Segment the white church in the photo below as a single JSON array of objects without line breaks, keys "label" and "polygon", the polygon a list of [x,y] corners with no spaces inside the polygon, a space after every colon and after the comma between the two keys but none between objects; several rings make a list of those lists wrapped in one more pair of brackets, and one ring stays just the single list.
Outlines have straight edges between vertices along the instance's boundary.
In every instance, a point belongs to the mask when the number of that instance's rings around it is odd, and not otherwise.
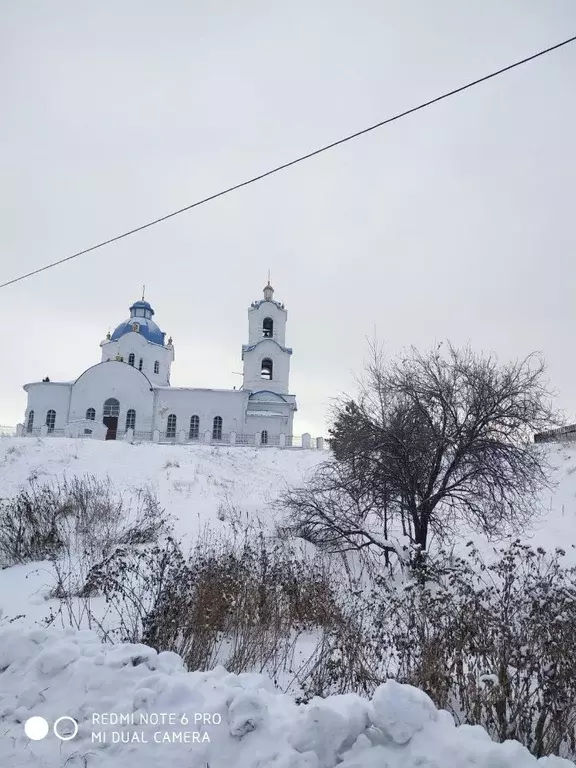
[{"label": "white church", "polygon": [[263,291],[263,298],[252,303],[248,310],[248,343],[242,346],[243,382],[240,389],[210,389],[171,387],[170,382],[171,366],[175,358],[174,344],[153,320],[155,313],[150,304],[142,298],[130,307],[130,316],[100,343],[101,361],[84,371],[74,381],[60,382],[45,380],[26,384],[27,404],[24,422],[17,430],[24,435],[63,435],[71,437],[87,436],[107,440],[119,439],[185,442],[194,441],[248,444],[291,445],[294,414],[297,408],[295,395],[289,393],[289,375],[292,350],[285,343],[287,312],[284,305],[273,298],[274,290],[269,280]]}]

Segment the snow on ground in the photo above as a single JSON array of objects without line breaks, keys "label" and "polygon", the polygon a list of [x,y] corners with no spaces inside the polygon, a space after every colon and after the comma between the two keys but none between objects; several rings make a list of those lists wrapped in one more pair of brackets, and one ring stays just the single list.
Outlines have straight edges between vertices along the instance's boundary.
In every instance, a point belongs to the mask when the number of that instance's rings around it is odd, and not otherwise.
[{"label": "snow on ground", "polygon": [[[14,768],[95,768],[291,768],[447,768],[568,768],[573,763],[554,757],[537,760],[515,741],[495,745],[480,727],[456,726],[448,712],[437,711],[430,699],[419,690],[390,681],[379,687],[370,701],[353,694],[313,700],[305,705],[296,705],[291,698],[276,691],[269,680],[258,674],[229,675],[221,666],[209,672],[186,672],[176,654],[156,652],[142,645],[102,645],[90,632],[43,630],[23,631],[21,627],[10,627],[0,632],[0,764]],[[44,739],[32,740],[26,736],[25,723],[31,718],[44,718],[50,729]],[[71,739],[61,741],[53,731],[57,719],[67,717],[56,725],[57,734]]]},{"label": "snow on ground", "polygon": [[567,557],[562,561],[567,565],[576,565],[576,444],[572,443],[560,444],[552,443],[547,446],[549,462],[551,466],[553,486],[551,490],[545,491],[539,501],[545,511],[543,515],[534,519],[529,527],[499,542],[487,542],[485,538],[472,530],[463,528],[455,549],[461,554],[465,554],[467,541],[473,540],[486,560],[491,560],[494,550],[505,547],[509,541],[519,538],[523,543],[530,544],[534,547],[540,546],[551,553],[557,548],[563,549]]},{"label": "snow on ground", "polygon": [[[128,499],[147,487],[152,489],[162,506],[174,519],[176,536],[186,549],[208,525],[215,532],[230,533],[229,523],[221,520],[222,510],[232,505],[248,519],[262,521],[263,525],[272,524],[270,504],[287,486],[301,483],[311,471],[329,455],[326,451],[270,448],[220,447],[197,445],[130,444],[124,441],[108,442],[67,438],[2,438],[0,442],[0,498],[14,497],[34,477],[39,484],[59,481],[76,476],[93,475],[101,479],[109,477],[113,488]],[[36,624],[58,608],[57,602],[46,599],[55,582],[52,565],[46,562],[21,565],[0,571],[0,616],[12,618],[24,614],[28,627]]]},{"label": "snow on ground", "polygon": [[193,537],[205,523],[218,523],[218,506],[229,500],[252,517],[269,516],[268,502],[287,485],[302,482],[307,473],[328,457],[328,452],[315,450],[235,447],[196,445],[171,445],[148,443],[132,444],[122,441],[103,441],[66,438],[2,438],[0,442],[0,498],[14,496],[22,488],[27,486],[30,477],[37,477],[39,481],[90,474],[102,478],[108,476],[114,488],[129,495],[148,486],[155,491],[161,504],[178,521],[178,534]]},{"label": "snow on ground", "polygon": [[[184,546],[190,545],[207,525],[218,534],[230,532],[229,523],[221,520],[222,510],[232,505],[248,519],[259,520],[265,525],[272,524],[270,503],[288,486],[301,484],[329,454],[325,451],[272,448],[220,447],[201,445],[170,445],[57,438],[1,438],[0,443],[0,498],[13,497],[35,477],[39,483],[86,475],[110,478],[113,488],[129,497],[145,487],[152,488],[162,506],[174,517],[177,536]],[[551,551],[559,545],[567,550],[567,560],[576,561],[576,486],[576,445],[551,444],[549,448],[557,487],[542,499],[548,513],[519,535],[522,539]],[[26,614],[28,627],[40,622],[57,604],[45,599],[55,581],[50,563],[32,563],[0,571],[0,615],[11,617]],[[492,547],[477,534],[464,530],[457,549],[464,551],[463,545],[471,537],[480,549],[488,554]]]},{"label": "snow on ground", "polygon": [[[536,765],[554,768],[573,764],[554,757],[536,761],[517,743],[494,744],[480,727],[455,726],[449,714],[437,711],[424,693],[389,682],[377,690],[371,702],[352,694],[296,705],[292,698],[278,692],[266,677],[254,674],[232,675],[220,667],[210,672],[186,673],[175,654],[155,652],[143,646],[103,646],[91,632],[47,630],[39,626],[52,601],[45,600],[52,583],[50,563],[34,563],[0,570],[0,672],[0,765],[15,768],[67,766],[71,768],[153,768],[167,765],[185,768],[366,768],[523,768]],[[43,482],[86,475],[108,476],[115,489],[128,495],[149,486],[154,490],[162,506],[175,518],[177,535],[190,544],[207,523],[217,531],[227,528],[221,517],[221,505],[233,504],[249,518],[271,522],[269,503],[288,485],[299,484],[328,454],[315,451],[117,443],[66,439],[0,438],[0,497],[12,497],[34,477]],[[576,540],[576,446],[550,445],[550,455],[556,470],[557,488],[542,501],[550,512],[521,537],[552,550],[557,545],[568,549]],[[77,737],[62,742],[52,733],[39,742],[26,738],[23,723],[32,716],[45,717],[51,726],[59,716],[72,716],[80,723]],[[187,715],[189,724],[140,726],[146,715]],[[92,722],[93,715],[133,714],[134,725],[99,725]],[[194,713],[221,716],[221,724],[194,724]],[[113,733],[143,734],[146,740],[115,743]],[[93,741],[91,733],[106,730],[106,742]],[[175,741],[155,742],[154,733]],[[26,618],[10,623],[5,620],[21,614]],[[199,735],[163,736],[170,733]]]}]

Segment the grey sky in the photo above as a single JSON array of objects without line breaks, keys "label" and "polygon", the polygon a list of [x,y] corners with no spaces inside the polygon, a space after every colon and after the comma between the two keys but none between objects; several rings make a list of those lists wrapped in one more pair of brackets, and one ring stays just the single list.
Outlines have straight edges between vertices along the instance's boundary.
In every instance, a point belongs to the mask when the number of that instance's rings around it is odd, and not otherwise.
[{"label": "grey sky", "polygon": [[[441,338],[495,352],[504,359],[542,350],[561,405],[571,417],[576,411],[574,186],[576,175],[576,48],[575,44],[456,97],[152,229],[0,291],[1,356],[0,425],[21,422],[25,405],[24,383],[45,377],[70,381],[99,359],[101,338],[126,317],[144,282],[159,324],[176,342],[173,385],[227,387],[240,384],[240,348],[247,336],[247,306],[259,296],[270,268],[278,299],[289,309],[287,341],[293,348],[291,388],[300,401],[295,432],[323,433],[330,397],[349,389],[374,327],[391,354],[412,343],[426,349]],[[575,34],[576,6],[573,0],[303,1],[101,0],[97,2],[30,0],[0,5],[1,173],[0,282],[187,204]]]}]

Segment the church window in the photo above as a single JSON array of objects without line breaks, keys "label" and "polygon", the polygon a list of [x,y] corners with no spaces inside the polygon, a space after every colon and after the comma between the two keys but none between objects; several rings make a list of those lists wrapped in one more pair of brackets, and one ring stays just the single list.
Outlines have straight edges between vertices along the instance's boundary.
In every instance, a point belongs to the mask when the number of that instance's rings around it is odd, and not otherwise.
[{"label": "church window", "polygon": [[141,358],[140,357],[138,369],[140,371],[142,371],[143,367],[143,359]]},{"label": "church window", "polygon": [[223,425],[222,417],[216,416],[213,421],[212,440],[222,440],[222,423]]},{"label": "church window", "polygon": [[189,439],[198,439],[199,435],[199,418],[197,415],[193,415],[190,420]]},{"label": "church window", "polygon": [[103,417],[119,417],[120,405],[118,400],[114,398],[110,398],[105,401],[103,411]]},{"label": "church window", "polygon": [[95,420],[95,409],[93,408],[88,408],[85,416],[86,420]]},{"label": "church window", "polygon": [[265,445],[266,444],[268,443],[268,431],[266,430],[262,430],[261,435],[261,443]]},{"label": "church window", "polygon": [[170,414],[168,417],[167,423],[166,438],[175,438],[176,432],[177,419],[175,414]]},{"label": "church window", "polygon": [[159,361],[155,361],[154,366],[154,373],[157,374],[159,373]]},{"label": "church window", "polygon": [[128,357],[128,363],[130,366],[134,366],[135,361],[135,357],[134,353],[130,353]]},{"label": "church window", "polygon": [[30,410],[27,421],[27,433],[31,433],[33,429],[34,417],[34,410]]},{"label": "church window", "polygon": [[135,430],[136,411],[133,409],[128,409],[126,416],[126,430],[130,429]]},{"label": "church window", "polygon": [[50,433],[54,431],[56,418],[56,414],[55,410],[50,409],[47,413],[46,420],[46,425],[48,428],[48,432]]},{"label": "church window", "polygon": [[273,361],[269,358],[263,358],[261,366],[261,378],[269,380],[272,380],[273,376]]},{"label": "church window", "polygon": [[266,338],[273,338],[273,319],[269,317],[265,317],[263,321],[263,336]]}]

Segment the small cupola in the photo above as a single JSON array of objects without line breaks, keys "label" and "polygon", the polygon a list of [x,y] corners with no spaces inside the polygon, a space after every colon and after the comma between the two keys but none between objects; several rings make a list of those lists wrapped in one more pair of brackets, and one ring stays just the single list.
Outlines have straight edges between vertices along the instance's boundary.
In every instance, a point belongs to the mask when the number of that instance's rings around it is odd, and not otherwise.
[{"label": "small cupola", "polygon": [[141,300],[134,303],[130,308],[130,317],[133,318],[142,317],[150,320],[155,313],[150,304],[147,301]]},{"label": "small cupola", "polygon": [[263,290],[264,300],[268,301],[272,301],[273,299],[274,290],[270,282],[270,280],[269,279],[266,286],[265,286]]}]

